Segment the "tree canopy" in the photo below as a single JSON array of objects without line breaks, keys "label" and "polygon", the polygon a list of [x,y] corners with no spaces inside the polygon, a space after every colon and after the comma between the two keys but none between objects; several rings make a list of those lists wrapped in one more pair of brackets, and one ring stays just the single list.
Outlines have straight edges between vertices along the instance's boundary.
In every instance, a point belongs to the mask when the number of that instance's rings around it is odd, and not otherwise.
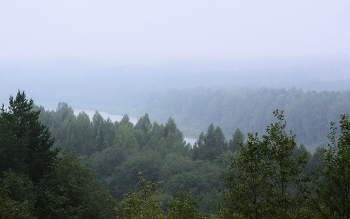
[{"label": "tree canopy", "polygon": [[8,108],[1,106],[0,123],[0,218],[177,218],[349,218],[350,206],[348,199],[349,181],[348,177],[350,133],[349,117],[346,113],[341,115],[339,125],[331,122],[331,130],[328,136],[329,144],[327,148],[318,148],[314,153],[308,152],[304,144],[297,145],[295,132],[289,131],[291,126],[287,124],[284,111],[274,110],[272,114],[275,121],[267,126],[260,138],[258,132],[245,134],[237,127],[230,140],[226,138],[221,127],[210,123],[206,132],[199,135],[193,147],[184,141],[183,134],[170,116],[165,125],[151,121],[147,113],[134,125],[126,114],[120,122],[103,118],[97,110],[91,120],[84,111],[75,116],[73,109],[67,103],[60,103],[55,111],[46,110],[42,107],[34,106],[33,101],[27,99],[24,92],[18,92],[16,98],[10,97]]}]

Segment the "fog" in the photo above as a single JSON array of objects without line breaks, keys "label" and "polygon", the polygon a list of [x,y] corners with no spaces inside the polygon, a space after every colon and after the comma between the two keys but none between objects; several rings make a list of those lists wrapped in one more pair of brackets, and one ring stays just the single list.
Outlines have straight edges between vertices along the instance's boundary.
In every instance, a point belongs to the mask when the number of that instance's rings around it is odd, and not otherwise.
[{"label": "fog", "polygon": [[[12,62],[0,62],[0,79],[2,83],[0,87],[0,98],[2,103],[6,103],[10,94],[15,94],[18,89],[25,90],[28,96],[34,99],[36,103],[54,109],[58,102],[67,102],[76,109],[95,110],[103,110],[113,114],[134,113],[139,106],[146,104],[153,94],[173,89],[191,89],[200,88],[233,90],[242,89],[254,89],[263,87],[272,88],[284,88],[288,89],[293,87],[300,88],[306,91],[311,90],[321,91],[326,90],[345,90],[350,89],[350,62],[343,59],[331,58],[327,60],[322,59],[305,61],[284,62],[277,59],[272,59],[262,62],[258,60],[247,60],[243,62],[230,62],[198,64],[187,62],[170,64],[154,67],[139,65],[110,66],[106,67],[103,63],[93,62],[86,60],[55,59],[45,62],[16,61]],[[141,116],[137,114],[132,116]]]},{"label": "fog", "polygon": [[228,90],[266,88],[300,88],[304,90],[349,90],[350,70],[350,30],[348,26],[350,5],[349,1],[249,1],[142,1],[115,1],[79,0],[73,1],[15,0],[0,2],[0,102],[6,103],[10,94],[15,94],[18,89],[25,90],[28,96],[48,108],[54,109],[58,102],[68,102],[74,109],[99,110],[121,115],[125,113],[136,117],[140,116],[139,107],[146,104],[153,94],[173,89],[223,89]]},{"label": "fog", "polygon": [[350,30],[348,26],[350,5],[349,1],[321,1],[317,0],[303,1],[299,0],[295,1],[230,1],[226,0],[218,1],[197,0],[191,1],[158,1],[154,0],[146,1],[115,1],[79,0],[73,1],[15,0],[1,2],[0,9],[0,25],[1,29],[0,42],[0,58],[4,60],[21,58],[43,60],[50,58],[88,58],[106,63],[119,65],[132,64],[158,65],[167,62],[194,62],[198,63],[228,61],[257,58],[299,58],[321,56],[340,56],[349,58],[350,50]]}]

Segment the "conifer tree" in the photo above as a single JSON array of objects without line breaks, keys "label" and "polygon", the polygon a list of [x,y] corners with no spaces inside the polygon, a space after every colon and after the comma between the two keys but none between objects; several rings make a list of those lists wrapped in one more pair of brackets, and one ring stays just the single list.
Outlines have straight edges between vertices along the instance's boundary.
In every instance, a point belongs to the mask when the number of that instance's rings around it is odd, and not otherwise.
[{"label": "conifer tree", "polygon": [[56,156],[57,151],[50,150],[53,143],[49,129],[39,122],[39,117],[40,111],[33,110],[33,99],[28,100],[24,92],[18,91],[15,99],[10,95],[8,108],[6,110],[3,103],[0,112],[0,174],[2,174],[9,169],[19,173],[28,174],[30,178],[33,182],[38,182],[48,170]]},{"label": "conifer tree", "polygon": [[242,145],[244,140],[244,136],[240,129],[238,128],[237,128],[232,136],[232,139],[229,140],[229,149],[233,152],[234,152],[238,149],[240,145]]}]

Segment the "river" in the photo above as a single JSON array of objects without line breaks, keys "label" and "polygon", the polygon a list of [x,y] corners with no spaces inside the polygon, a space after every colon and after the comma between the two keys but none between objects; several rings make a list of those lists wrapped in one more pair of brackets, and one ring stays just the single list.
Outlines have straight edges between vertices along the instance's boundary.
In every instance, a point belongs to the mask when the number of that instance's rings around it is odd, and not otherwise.
[{"label": "river", "polygon": [[[112,122],[118,121],[119,122],[123,117],[124,116],[118,115],[112,115],[105,112],[99,112],[101,116],[105,119],[110,118]],[[81,112],[83,111],[88,115],[91,120],[92,118],[95,113],[95,111],[87,110],[74,110],[74,114],[77,115]],[[193,146],[196,140],[195,138],[185,137],[184,136],[184,140],[188,143],[189,143]],[[135,125],[137,123],[138,119],[135,117],[130,117],[129,115],[129,120]]]}]

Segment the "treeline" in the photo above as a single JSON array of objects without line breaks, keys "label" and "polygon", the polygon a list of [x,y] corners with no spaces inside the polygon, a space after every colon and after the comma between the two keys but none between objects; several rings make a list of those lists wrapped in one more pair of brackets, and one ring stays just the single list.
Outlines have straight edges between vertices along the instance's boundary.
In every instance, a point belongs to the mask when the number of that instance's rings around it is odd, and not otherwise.
[{"label": "treeline", "polygon": [[226,137],[231,136],[233,131],[238,127],[244,133],[255,133],[253,132],[265,133],[265,126],[273,121],[273,117],[271,113],[274,109],[283,110],[288,124],[288,128],[294,131],[297,143],[305,143],[309,150],[314,150],[318,146],[327,146],[327,136],[329,129],[329,122],[337,120],[340,114],[350,113],[350,91],[324,91],[320,92],[312,91],[305,91],[296,88],[288,89],[273,89],[263,88],[259,89],[223,90],[199,89],[179,90],[174,89],[166,92],[157,92],[150,96],[144,109],[150,116],[158,121],[166,121],[169,115],[176,121],[179,127],[186,135],[195,136],[207,128],[208,124],[213,123],[219,125],[222,129]]},{"label": "treeline", "polygon": [[308,152],[303,144],[297,146],[294,133],[289,132],[283,111],[275,110],[272,116],[276,120],[266,127],[265,134],[260,138],[258,133],[245,135],[237,128],[230,138],[226,138],[220,126],[209,125],[206,132],[200,134],[193,148],[184,141],[183,135],[172,118],[168,119],[165,125],[150,121],[148,113],[141,117],[134,126],[126,115],[119,123],[104,119],[97,111],[91,120],[84,111],[75,117],[72,107],[65,103],[60,103],[55,111],[46,110],[42,107],[33,106],[33,100],[27,100],[24,93],[19,92],[14,100],[12,96],[7,110],[2,106],[0,120],[0,218],[208,218],[350,218],[350,204],[348,200],[350,188],[350,146],[350,123],[347,115],[342,115],[339,126],[332,123],[329,136],[329,145],[327,149],[318,148],[314,153]]}]

